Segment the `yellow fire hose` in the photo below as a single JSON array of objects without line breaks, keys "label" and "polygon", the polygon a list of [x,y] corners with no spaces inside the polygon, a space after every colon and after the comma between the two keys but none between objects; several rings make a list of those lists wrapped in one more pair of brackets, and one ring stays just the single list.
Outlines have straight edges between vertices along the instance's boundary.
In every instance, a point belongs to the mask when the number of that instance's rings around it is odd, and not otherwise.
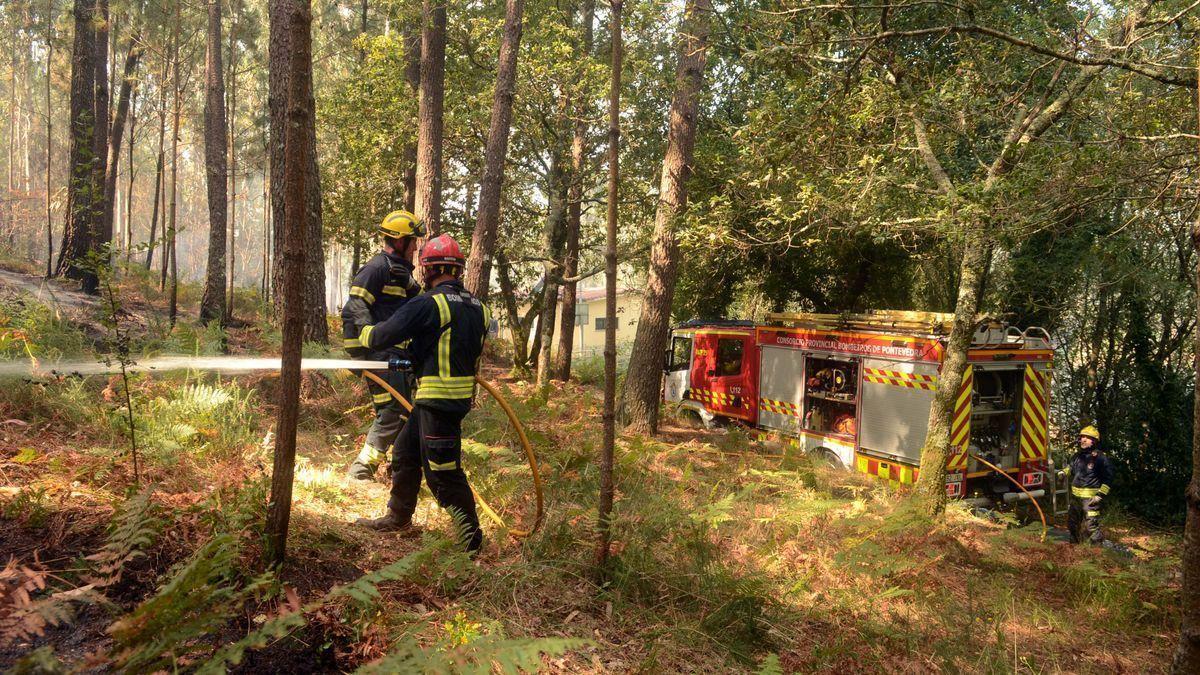
[{"label": "yellow fire hose", "polygon": [[[527,537],[537,531],[542,521],[544,513],[544,502],[542,485],[536,457],[523,427],[512,408],[495,386],[476,376],[476,382],[486,390],[500,405],[517,433],[531,470],[536,504],[535,520],[529,529],[515,528],[508,528],[509,535],[519,538]],[[382,378],[370,371],[362,370],[362,376],[381,386],[411,413],[414,407],[408,400]],[[472,485],[471,490],[482,511],[492,520],[502,527],[508,527],[502,517],[493,510]]]},{"label": "yellow fire hose", "polygon": [[1034,505],[1038,512],[1043,526],[1043,532],[1040,540],[1045,541],[1048,530],[1047,522],[1043,510],[1031,493],[1022,486],[1019,481],[1013,479],[1010,475],[1000,468],[984,459],[972,453],[970,456],[992,469],[1007,479],[1028,496],[1030,500]]}]

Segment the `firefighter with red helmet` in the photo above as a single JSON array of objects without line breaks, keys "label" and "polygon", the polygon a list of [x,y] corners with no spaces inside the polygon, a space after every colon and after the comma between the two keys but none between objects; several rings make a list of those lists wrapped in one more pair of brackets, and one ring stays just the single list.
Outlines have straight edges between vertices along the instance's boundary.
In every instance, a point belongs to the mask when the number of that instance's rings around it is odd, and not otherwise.
[{"label": "firefighter with red helmet", "polygon": [[1072,543],[1080,543],[1085,540],[1092,544],[1101,544],[1105,540],[1100,527],[1101,505],[1109,493],[1113,474],[1111,463],[1100,447],[1100,433],[1096,427],[1089,425],[1080,430],[1079,437],[1079,448],[1059,475],[1069,478],[1071,495],[1068,515],[1068,527]]},{"label": "firefighter with red helmet", "polygon": [[[425,236],[424,227],[416,216],[407,211],[399,210],[388,214],[379,225],[382,249],[357,271],[350,287],[349,298],[342,308],[343,342],[345,350],[354,358],[386,362],[393,356],[406,356],[401,345],[387,344],[376,350],[367,350],[358,339],[363,328],[384,321],[421,290],[414,277],[413,259],[419,237]],[[372,381],[367,382],[376,414],[363,445],[347,473],[351,480],[370,481],[391,447],[407,418],[407,413],[384,388]],[[377,373],[402,394],[408,397],[410,388],[405,374],[382,371]]]},{"label": "firefighter with red helmet", "polygon": [[411,340],[410,349],[416,382],[413,412],[397,439],[393,459],[392,487],[386,515],[379,518],[358,520],[359,524],[381,531],[411,530],[422,474],[439,504],[457,517],[467,550],[474,555],[483,543],[474,499],[461,463],[461,422],[471,407],[476,388],[475,378],[491,318],[487,307],[464,288],[461,278],[466,261],[457,242],[445,233],[430,240],[421,248],[419,259],[426,290],[382,323],[364,328],[359,339],[367,350]]}]

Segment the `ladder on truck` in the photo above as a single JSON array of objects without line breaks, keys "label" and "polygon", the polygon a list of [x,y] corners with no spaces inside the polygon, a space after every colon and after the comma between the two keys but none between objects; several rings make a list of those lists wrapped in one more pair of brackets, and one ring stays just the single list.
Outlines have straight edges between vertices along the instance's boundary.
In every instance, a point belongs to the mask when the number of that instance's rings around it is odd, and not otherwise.
[{"label": "ladder on truck", "polygon": [[[768,313],[765,318],[768,324],[828,330],[854,330],[888,332],[941,337],[949,335],[955,315],[947,313],[889,310],[872,310],[864,313],[843,313],[839,314],[782,312]],[[1023,330],[996,319],[981,315],[975,318],[975,328],[971,348],[1051,349],[1049,332],[1040,327],[1030,327]]]}]

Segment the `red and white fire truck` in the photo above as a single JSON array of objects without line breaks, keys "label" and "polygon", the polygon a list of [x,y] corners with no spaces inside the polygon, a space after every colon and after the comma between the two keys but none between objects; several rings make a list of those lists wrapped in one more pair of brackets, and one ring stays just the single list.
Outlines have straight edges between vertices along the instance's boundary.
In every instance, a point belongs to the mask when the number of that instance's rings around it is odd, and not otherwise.
[{"label": "red and white fire truck", "polygon": [[[761,326],[745,321],[689,322],[674,329],[665,367],[664,400],[694,411],[706,422],[731,419],[782,437],[795,447],[833,464],[904,484],[915,482],[952,316],[934,313],[877,311],[856,315],[770,314]],[[981,457],[1002,468],[1036,498],[1044,495],[1048,465],[1048,409],[1053,351],[1048,333],[1039,327],[1024,330],[990,319],[979,324],[969,351],[969,364],[954,409],[947,486],[949,496],[1011,503],[1027,496],[973,457]]]}]

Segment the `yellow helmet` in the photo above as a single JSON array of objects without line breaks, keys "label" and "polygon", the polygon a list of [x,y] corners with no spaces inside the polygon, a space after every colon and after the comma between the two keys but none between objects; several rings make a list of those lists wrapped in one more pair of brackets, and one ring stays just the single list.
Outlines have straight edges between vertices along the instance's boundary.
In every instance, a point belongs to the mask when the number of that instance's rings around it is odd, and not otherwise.
[{"label": "yellow helmet", "polygon": [[1098,441],[1100,440],[1100,433],[1096,427],[1092,425],[1088,425],[1081,429],[1078,436],[1084,437],[1088,437]]},{"label": "yellow helmet", "polygon": [[384,218],[379,227],[379,234],[383,236],[397,239],[410,236],[424,237],[426,233],[424,226],[416,216],[405,210],[398,210],[390,213]]}]

